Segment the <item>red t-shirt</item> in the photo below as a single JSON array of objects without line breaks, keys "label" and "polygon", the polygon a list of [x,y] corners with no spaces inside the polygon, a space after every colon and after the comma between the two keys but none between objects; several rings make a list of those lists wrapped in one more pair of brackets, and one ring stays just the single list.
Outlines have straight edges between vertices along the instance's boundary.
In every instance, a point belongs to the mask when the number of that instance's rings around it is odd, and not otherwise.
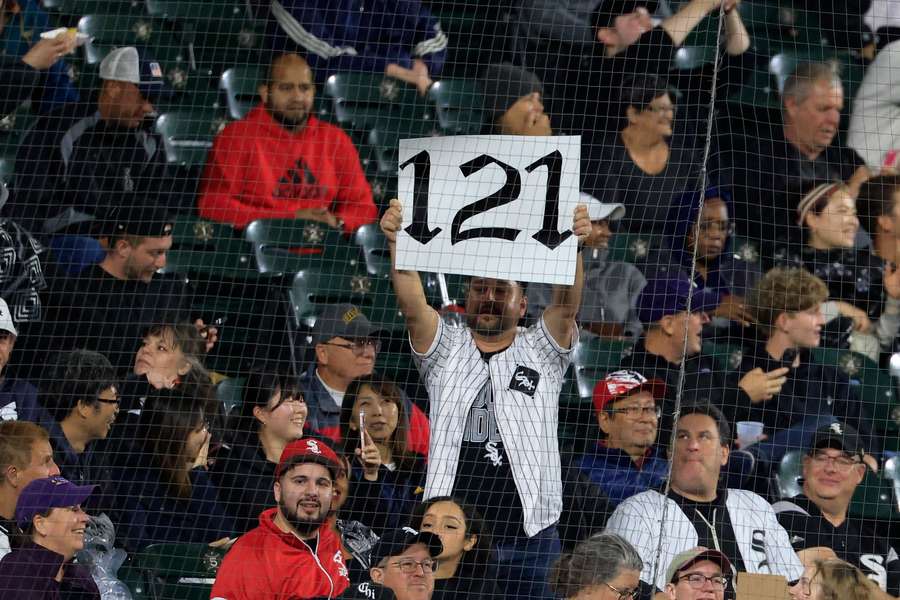
[{"label": "red t-shirt", "polygon": [[343,220],[345,231],[349,233],[364,224],[374,221],[377,214],[370,187],[361,168],[358,154],[349,137],[339,128],[310,116],[305,127],[296,133],[286,130],[272,118],[263,105],[258,105],[244,119],[228,124],[216,138],[207,160],[198,207],[201,216],[214,221],[230,223],[241,229],[255,219],[293,218],[298,209],[327,208]]}]

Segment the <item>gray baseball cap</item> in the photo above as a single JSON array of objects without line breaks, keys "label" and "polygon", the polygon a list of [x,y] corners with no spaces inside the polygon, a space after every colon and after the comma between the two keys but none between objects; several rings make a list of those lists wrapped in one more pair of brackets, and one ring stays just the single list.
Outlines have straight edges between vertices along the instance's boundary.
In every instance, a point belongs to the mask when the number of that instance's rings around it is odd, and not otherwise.
[{"label": "gray baseball cap", "polygon": [[341,337],[347,339],[357,339],[371,337],[377,330],[359,308],[351,304],[326,305],[318,315],[313,330],[313,343],[320,344],[336,337]]}]

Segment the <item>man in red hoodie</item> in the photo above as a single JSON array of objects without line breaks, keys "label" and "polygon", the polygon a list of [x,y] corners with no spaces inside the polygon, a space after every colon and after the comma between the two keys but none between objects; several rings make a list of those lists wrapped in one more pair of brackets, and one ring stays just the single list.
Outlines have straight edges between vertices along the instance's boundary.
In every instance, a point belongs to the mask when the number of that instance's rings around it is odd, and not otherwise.
[{"label": "man in red hoodie", "polygon": [[260,525],[240,538],[224,558],[211,593],[212,600],[270,600],[274,598],[309,599],[314,598],[334,598],[343,593],[349,584],[339,538],[331,528],[325,525],[332,503],[334,482],[339,462],[334,452],[316,439],[304,438],[288,444],[281,455],[275,474],[274,493],[278,506],[260,513]]},{"label": "man in red hoodie", "polygon": [[229,124],[217,137],[210,152],[203,179],[198,209],[202,217],[243,228],[255,219],[293,218],[319,221],[349,233],[364,224],[374,221],[377,214],[370,187],[362,170],[358,154],[350,139],[340,128],[321,121],[311,115],[315,93],[312,71],[304,59],[294,54],[285,54],[275,58],[269,69],[267,80],[258,87],[262,102],[240,120]]}]

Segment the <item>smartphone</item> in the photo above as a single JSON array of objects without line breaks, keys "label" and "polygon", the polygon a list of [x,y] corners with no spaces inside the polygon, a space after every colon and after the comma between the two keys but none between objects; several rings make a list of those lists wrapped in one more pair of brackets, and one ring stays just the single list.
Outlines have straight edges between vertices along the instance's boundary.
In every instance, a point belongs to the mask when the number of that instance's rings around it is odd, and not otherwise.
[{"label": "smartphone", "polygon": [[360,411],[359,417],[359,421],[360,439],[361,447],[365,445],[365,413]]}]

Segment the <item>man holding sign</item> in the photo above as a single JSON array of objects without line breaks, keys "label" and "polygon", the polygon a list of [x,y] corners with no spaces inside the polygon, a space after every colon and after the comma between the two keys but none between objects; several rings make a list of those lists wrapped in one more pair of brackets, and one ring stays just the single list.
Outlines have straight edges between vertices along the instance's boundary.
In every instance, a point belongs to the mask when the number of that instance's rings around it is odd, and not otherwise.
[{"label": "man holding sign", "polygon": [[[476,507],[493,528],[498,563],[497,583],[505,588],[506,597],[553,598],[546,584],[547,569],[561,549],[556,526],[563,502],[557,436],[559,394],[577,332],[575,317],[579,309],[583,280],[581,255],[576,256],[574,284],[554,287],[553,299],[536,324],[527,329],[517,327],[528,306],[523,287],[516,281],[473,276],[465,302],[465,327],[447,325],[427,302],[418,272],[397,269],[397,236],[403,226],[402,205],[395,198],[380,222],[391,252],[393,285],[408,328],[416,363],[429,392],[432,429],[425,497],[453,495]],[[586,206],[577,205],[571,230],[581,243],[591,231],[591,224]]]}]

